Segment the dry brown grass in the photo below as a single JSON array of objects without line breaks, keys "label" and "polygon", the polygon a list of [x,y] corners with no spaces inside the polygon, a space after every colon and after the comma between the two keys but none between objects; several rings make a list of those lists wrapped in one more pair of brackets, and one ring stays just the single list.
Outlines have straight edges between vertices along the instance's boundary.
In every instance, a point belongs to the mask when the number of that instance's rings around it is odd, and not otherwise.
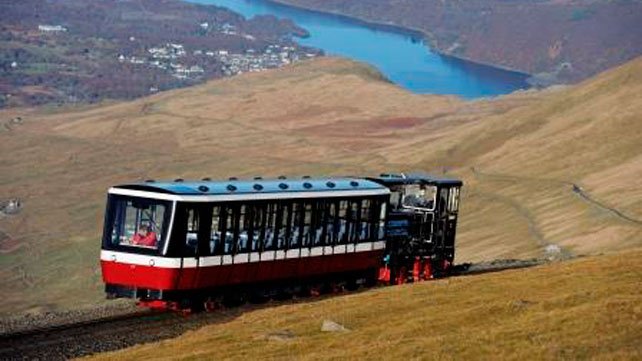
[{"label": "dry brown grass", "polygon": [[20,215],[0,220],[0,228],[24,245],[15,252],[0,255],[0,290],[4,297],[0,313],[46,309],[98,302],[102,297],[97,258],[105,192],[110,185],[149,178],[199,178],[203,177],[352,174],[375,174],[381,171],[425,170],[441,174],[445,169],[466,181],[458,239],[458,262],[505,257],[543,256],[543,247],[554,242],[577,254],[626,249],[642,245],[642,227],[578,197],[567,182],[579,183],[599,201],[637,219],[642,219],[641,149],[642,135],[642,58],[574,87],[515,94],[494,99],[465,102],[454,97],[413,95],[380,79],[378,74],[360,64],[340,59],[325,58],[263,73],[245,75],[151,96],[137,101],[71,109],[23,109],[0,113],[1,118],[21,115],[25,124],[0,134],[0,198],[21,197],[25,207]]},{"label": "dry brown grass", "polygon": [[[529,269],[509,271],[500,273],[447,279],[430,282],[372,290],[359,294],[335,297],[314,302],[273,307],[239,313],[235,318],[185,334],[175,339],[140,346],[91,358],[95,360],[200,360],[223,359],[419,359],[474,360],[593,359],[597,360],[638,359],[642,356],[642,319],[640,283],[642,276],[642,250],[593,257]],[[345,333],[324,333],[319,330],[324,319],[335,320],[352,331]],[[270,335],[289,331],[294,337],[286,340],[270,339]]]}]

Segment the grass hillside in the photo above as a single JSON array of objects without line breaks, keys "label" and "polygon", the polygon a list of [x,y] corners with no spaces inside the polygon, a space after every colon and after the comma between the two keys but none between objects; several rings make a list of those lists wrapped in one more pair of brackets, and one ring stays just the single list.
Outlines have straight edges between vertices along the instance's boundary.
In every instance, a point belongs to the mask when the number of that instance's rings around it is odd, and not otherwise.
[{"label": "grass hillside", "polygon": [[[639,359],[642,355],[642,322],[640,284],[642,276],[642,250],[581,259],[534,268],[475,276],[461,277],[408,285],[371,290],[358,294],[336,297],[292,305],[284,305],[222,314],[220,322],[169,340],[96,356],[93,360],[256,359],[455,359],[506,359],[521,360],[544,359]],[[320,331],[323,320],[334,320],[351,331],[335,333]]]},{"label": "grass hillside", "polygon": [[[166,92],[135,101],[80,108],[56,108],[22,109],[0,112],[0,121],[20,116],[23,122],[0,128],[0,200],[19,196],[25,205],[20,214],[0,218],[0,230],[9,236],[0,237],[0,291],[4,296],[0,314],[22,311],[38,311],[98,302],[103,298],[97,259],[106,188],[114,184],[152,178],[212,178],[286,175],[375,174],[379,172],[421,170],[462,177],[465,181],[456,256],[458,262],[498,258],[555,255],[592,254],[642,246],[641,206],[642,148],[642,98],[642,58],[573,87],[518,93],[493,99],[466,102],[453,97],[411,94],[381,79],[380,74],[361,64],[336,58],[325,58],[271,71],[215,81],[190,88]],[[573,182],[586,193],[573,192]]]}]

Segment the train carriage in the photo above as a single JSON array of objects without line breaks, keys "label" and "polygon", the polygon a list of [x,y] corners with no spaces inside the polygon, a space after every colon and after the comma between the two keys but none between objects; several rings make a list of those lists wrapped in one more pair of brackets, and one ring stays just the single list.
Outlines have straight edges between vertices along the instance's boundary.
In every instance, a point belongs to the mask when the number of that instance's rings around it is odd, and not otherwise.
[{"label": "train carriage", "polygon": [[372,282],[378,278],[390,282],[406,279],[408,268],[417,258],[434,269],[446,267],[454,258],[454,232],[460,182],[422,177],[388,176],[373,178],[337,178],[253,180],[146,182],[116,186],[109,189],[101,254],[101,267],[108,297],[134,297],[150,306],[185,307],[192,303],[250,291],[264,294],[331,282]]}]

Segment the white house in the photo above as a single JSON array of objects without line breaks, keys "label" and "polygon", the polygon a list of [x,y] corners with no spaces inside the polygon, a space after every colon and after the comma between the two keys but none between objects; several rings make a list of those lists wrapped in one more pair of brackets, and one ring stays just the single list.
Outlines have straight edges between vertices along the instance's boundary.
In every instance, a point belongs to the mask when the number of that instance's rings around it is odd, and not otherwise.
[{"label": "white house", "polygon": [[67,30],[68,29],[63,26],[59,25],[39,25],[38,28],[40,31],[47,32],[66,32]]}]

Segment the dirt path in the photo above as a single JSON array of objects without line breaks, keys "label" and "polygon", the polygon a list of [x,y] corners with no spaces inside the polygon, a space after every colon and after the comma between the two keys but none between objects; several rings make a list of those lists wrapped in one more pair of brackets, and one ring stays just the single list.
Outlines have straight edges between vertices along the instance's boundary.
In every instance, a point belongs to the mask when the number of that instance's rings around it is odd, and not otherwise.
[{"label": "dirt path", "polygon": [[639,225],[642,225],[642,221],[635,219],[624,214],[620,211],[612,207],[608,206],[592,197],[581,187],[574,183],[570,183],[572,186],[572,191],[575,193],[587,202],[605,211],[609,212],[623,220]]},{"label": "dirt path", "polygon": [[[542,249],[546,258],[558,260],[567,260],[576,256],[568,249],[558,244],[547,239],[544,234],[540,229],[535,217],[531,211],[520,203],[508,197],[492,192],[478,193],[478,195],[497,202],[502,203],[514,209],[516,213],[520,215],[525,220],[528,225],[528,231],[531,236]],[[472,167],[471,170],[476,178],[485,177],[492,177],[493,175],[483,173]],[[502,176],[498,176],[505,180],[506,178]]]},{"label": "dirt path", "polygon": [[[589,205],[622,221],[640,226],[642,222],[625,214],[616,208],[609,206],[593,197],[578,184],[564,180],[518,176],[494,173],[485,173],[471,166],[471,171],[476,178],[480,180],[484,178],[514,182],[534,182],[554,184],[560,186],[567,187],[572,194],[578,197]],[[525,207],[519,202],[511,198],[496,193],[488,192],[480,195],[494,201],[502,203],[511,207],[527,222],[529,231],[532,237],[542,248],[546,256],[552,258],[568,259],[574,257],[574,254],[568,249],[547,239],[544,234],[539,228],[534,216],[529,209]]]},{"label": "dirt path", "polygon": [[544,182],[558,184],[568,186],[570,190],[586,202],[602,211],[607,212],[620,219],[638,225],[642,225],[642,221],[631,217],[627,215],[615,208],[611,207],[596,199],[592,196],[580,186],[577,184],[572,182],[561,180],[542,178],[517,176],[493,173],[485,173],[480,171],[474,167],[471,167],[471,170],[475,176],[479,178],[479,176],[506,180],[536,182]]}]

